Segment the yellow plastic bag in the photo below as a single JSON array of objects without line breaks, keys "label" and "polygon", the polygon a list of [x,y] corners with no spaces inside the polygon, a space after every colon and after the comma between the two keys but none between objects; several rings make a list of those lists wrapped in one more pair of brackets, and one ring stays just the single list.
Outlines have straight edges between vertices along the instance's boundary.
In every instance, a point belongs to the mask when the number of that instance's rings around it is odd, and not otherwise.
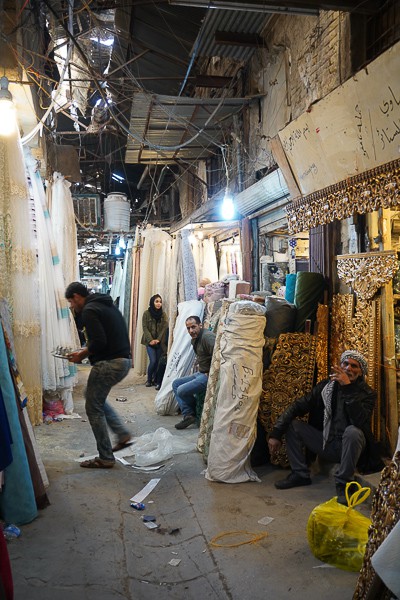
[{"label": "yellow plastic bag", "polygon": [[[315,557],[324,562],[348,571],[359,571],[361,567],[368,537],[368,529],[372,521],[353,508],[362,503],[370,494],[370,488],[363,487],[355,481],[346,485],[346,496],[348,507],[338,503],[336,497],[314,508],[310,515],[307,526],[308,542]],[[356,485],[359,489],[349,497],[348,490],[350,485]]]}]

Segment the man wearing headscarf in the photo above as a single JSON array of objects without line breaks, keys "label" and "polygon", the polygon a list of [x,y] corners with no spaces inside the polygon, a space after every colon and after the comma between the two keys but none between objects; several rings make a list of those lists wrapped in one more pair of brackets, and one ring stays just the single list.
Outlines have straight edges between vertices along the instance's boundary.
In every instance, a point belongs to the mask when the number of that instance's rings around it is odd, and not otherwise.
[{"label": "man wearing headscarf", "polygon": [[[310,472],[305,453],[304,447],[325,460],[340,464],[334,476],[339,503],[347,504],[345,493],[346,484],[354,480],[354,474],[362,453],[367,452],[369,443],[374,441],[370,423],[377,396],[376,392],[365,382],[368,368],[366,358],[358,351],[348,350],[341,355],[340,366],[334,366],[328,379],[317,384],[308,395],[294,401],[278,419],[270,435],[268,444],[271,455],[277,453],[282,444],[281,440],[284,434],[286,438],[286,450],[292,472],[286,478],[275,483],[276,489],[287,489],[311,484]],[[308,423],[296,418],[309,415]]]}]

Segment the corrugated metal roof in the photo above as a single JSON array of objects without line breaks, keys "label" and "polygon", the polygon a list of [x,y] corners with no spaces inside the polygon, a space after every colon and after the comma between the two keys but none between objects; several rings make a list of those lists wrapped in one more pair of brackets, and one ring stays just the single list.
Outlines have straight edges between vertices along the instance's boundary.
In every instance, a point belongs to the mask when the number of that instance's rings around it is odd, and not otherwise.
[{"label": "corrugated metal roof", "polygon": [[[145,163],[157,161],[161,163],[170,163],[177,159],[199,160],[208,156],[214,152],[218,143],[222,138],[225,128],[229,126],[230,118],[241,110],[248,100],[241,98],[206,98],[175,97],[159,95],[151,95],[141,92],[134,94],[129,128],[135,137],[129,136],[125,159],[127,163]],[[183,148],[177,148],[183,144]]]},{"label": "corrugated metal roof", "polygon": [[252,34],[260,34],[267,21],[272,16],[255,12],[209,9],[207,12],[199,33],[191,51],[191,56],[200,57],[211,57],[216,56],[229,58],[243,61],[248,60],[255,51],[254,47],[221,44],[215,43],[215,32],[220,31],[233,33]]},{"label": "corrugated metal roof", "polygon": [[289,202],[290,194],[281,170],[277,169],[245,190],[236,195],[234,200],[237,211],[244,216],[249,215],[261,209],[273,204],[279,200],[287,198]]}]

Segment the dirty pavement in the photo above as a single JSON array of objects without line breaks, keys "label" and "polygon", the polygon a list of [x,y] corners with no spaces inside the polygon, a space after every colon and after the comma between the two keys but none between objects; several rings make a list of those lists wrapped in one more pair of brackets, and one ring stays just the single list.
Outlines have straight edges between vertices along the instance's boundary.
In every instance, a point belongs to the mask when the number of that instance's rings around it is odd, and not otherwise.
[{"label": "dirty pavement", "polygon": [[[336,569],[318,561],[309,550],[306,532],[307,519],[312,509],[334,495],[333,479],[324,473],[316,475],[311,486],[282,491],[275,489],[273,482],[286,476],[286,471],[268,464],[255,469],[261,481],[231,485],[207,481],[204,476],[205,466],[201,455],[195,449],[198,431],[195,426],[179,432],[173,427],[180,417],[155,415],[154,406],[155,390],[144,386],[144,379],[131,374],[111,390],[110,401],[129,424],[133,435],[137,437],[162,427],[189,443],[192,450],[163,461],[161,469],[148,472],[132,468],[134,457],[132,447],[118,452],[129,464],[118,462],[112,470],[92,470],[80,468],[78,461],[97,454],[94,439],[84,409],[83,391],[89,367],[81,366],[79,370],[79,384],[74,392],[75,411],[82,417],[38,426],[35,432],[50,483],[48,494],[51,505],[42,511],[34,522],[22,527],[21,537],[10,542],[8,546],[14,578],[15,600],[161,600],[165,598],[177,600],[257,600],[272,599],[351,600],[358,574]],[[145,510],[132,508],[130,499],[136,495],[153,479],[160,480],[143,501]],[[146,524],[142,516],[151,517]]]}]

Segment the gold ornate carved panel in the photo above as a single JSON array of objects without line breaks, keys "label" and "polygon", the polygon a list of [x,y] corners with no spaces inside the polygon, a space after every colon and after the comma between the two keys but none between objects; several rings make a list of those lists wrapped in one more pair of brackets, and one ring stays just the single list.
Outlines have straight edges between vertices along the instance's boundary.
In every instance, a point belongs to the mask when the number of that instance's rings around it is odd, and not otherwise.
[{"label": "gold ornate carved panel", "polygon": [[[277,419],[292,402],[310,391],[312,387],[316,358],[317,340],[315,336],[307,333],[288,333],[280,335],[269,368],[264,372],[262,396],[260,400],[259,415],[260,420],[266,432],[270,433]],[[271,460],[274,464],[287,465],[286,452],[283,447],[277,457]]]},{"label": "gold ornate carved panel", "polygon": [[339,364],[341,353],[346,350],[358,350],[368,359],[368,372],[367,381],[370,386],[377,391],[378,399],[373,419],[373,430],[378,439],[381,439],[380,422],[381,400],[380,396],[381,386],[380,370],[381,360],[381,316],[381,304],[380,299],[372,300],[359,300],[355,304],[355,297],[351,295],[334,295],[332,303],[331,351],[330,358],[331,364]]},{"label": "gold ornate carved panel", "polygon": [[348,255],[342,255],[337,257],[337,269],[338,277],[352,289],[356,294],[358,299],[363,301],[372,300],[379,289],[390,281],[398,270],[398,260],[395,252],[390,251],[386,252]]},{"label": "gold ornate carved panel", "polygon": [[306,231],[314,227],[332,222],[336,219],[342,220],[356,213],[361,214],[372,212],[381,208],[397,208],[400,201],[400,159],[396,160],[350,178],[304,197],[294,199],[286,208],[288,219],[288,228],[290,234]]},{"label": "gold ornate carved panel", "polygon": [[317,383],[328,377],[329,372],[328,357],[328,348],[329,326],[329,306],[319,304],[317,311],[317,348],[316,352],[317,372]]},{"label": "gold ornate carved panel", "polygon": [[372,588],[376,575],[372,565],[371,560],[374,554],[389,535],[400,519],[400,505],[398,501],[400,494],[400,452],[397,452],[391,462],[383,469],[378,487],[373,499],[371,517],[372,523],[368,532],[368,539],[362,567],[359,575],[354,595],[352,600],[363,600],[366,598],[378,598],[384,600],[394,597],[387,588],[381,589],[378,596],[376,591],[372,596]]}]

